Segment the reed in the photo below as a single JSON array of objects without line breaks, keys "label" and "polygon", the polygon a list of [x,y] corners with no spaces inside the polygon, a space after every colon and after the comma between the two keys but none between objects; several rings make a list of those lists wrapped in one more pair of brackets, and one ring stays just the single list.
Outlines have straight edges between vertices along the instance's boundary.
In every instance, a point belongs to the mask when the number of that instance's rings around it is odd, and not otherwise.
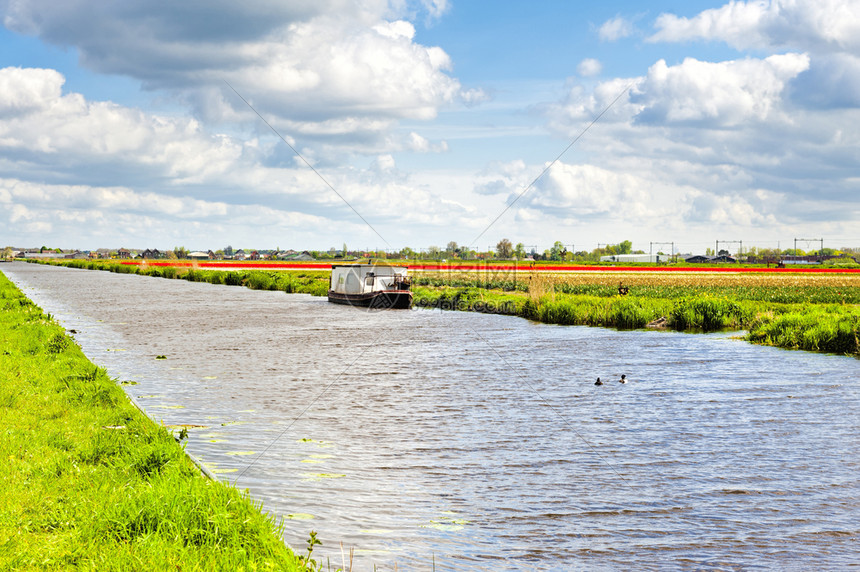
[{"label": "reed", "polygon": [[795,309],[778,314],[768,313],[757,316],[749,326],[748,339],[756,343],[786,348],[836,353],[860,356],[860,312],[855,308],[832,307],[814,308]]}]

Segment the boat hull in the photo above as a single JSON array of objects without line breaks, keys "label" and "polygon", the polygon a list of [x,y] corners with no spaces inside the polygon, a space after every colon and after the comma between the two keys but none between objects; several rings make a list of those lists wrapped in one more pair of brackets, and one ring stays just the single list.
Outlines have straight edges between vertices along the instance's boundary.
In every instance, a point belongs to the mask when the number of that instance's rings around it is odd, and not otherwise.
[{"label": "boat hull", "polygon": [[358,294],[348,294],[335,292],[334,290],[328,290],[328,297],[329,302],[381,310],[386,309],[408,309],[411,307],[413,295],[411,291],[407,290],[384,290]]}]

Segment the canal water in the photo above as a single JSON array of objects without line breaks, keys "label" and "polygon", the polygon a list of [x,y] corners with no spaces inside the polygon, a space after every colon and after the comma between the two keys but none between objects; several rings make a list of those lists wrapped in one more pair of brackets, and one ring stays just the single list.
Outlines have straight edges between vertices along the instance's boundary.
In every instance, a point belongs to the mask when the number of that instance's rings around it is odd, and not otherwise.
[{"label": "canal water", "polygon": [[284,541],[301,552],[312,529],[323,542],[313,553],[334,569],[354,551],[354,570],[481,570],[842,569],[860,562],[860,360],[754,346],[726,334],[704,335],[543,325],[507,316],[425,310],[372,312],[330,304],[321,297],[10,262],[0,269],[40,306],[63,323],[94,362],[107,368],[151,417],[168,425],[195,424],[186,446],[222,479],[246,489],[285,525]]}]

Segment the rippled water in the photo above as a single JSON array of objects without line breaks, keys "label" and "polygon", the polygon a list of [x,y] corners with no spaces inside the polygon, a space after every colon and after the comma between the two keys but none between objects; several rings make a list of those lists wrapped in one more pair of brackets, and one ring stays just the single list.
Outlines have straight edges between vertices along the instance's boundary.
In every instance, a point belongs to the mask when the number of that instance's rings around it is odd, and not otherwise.
[{"label": "rippled water", "polygon": [[[340,567],[343,550],[355,549],[356,570],[440,570],[701,569],[838,569],[857,564],[860,529],[860,360],[758,347],[727,336],[550,326],[504,316],[418,310],[370,313],[307,296],[153,278],[13,263],[0,267],[27,295],[71,329],[89,357],[121,380],[137,382],[125,388],[157,421],[207,426],[191,432],[188,448],[225,479],[247,489],[275,515],[286,518],[285,541],[300,551],[313,528],[325,544],[314,552]],[[622,372],[632,380],[624,386],[616,382]],[[597,376],[610,381],[602,387],[592,385]]]}]

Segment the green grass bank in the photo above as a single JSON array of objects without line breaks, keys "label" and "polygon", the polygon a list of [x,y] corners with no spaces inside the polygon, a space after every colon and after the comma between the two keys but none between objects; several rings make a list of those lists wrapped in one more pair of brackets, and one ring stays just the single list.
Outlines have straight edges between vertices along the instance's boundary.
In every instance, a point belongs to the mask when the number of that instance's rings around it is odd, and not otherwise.
[{"label": "green grass bank", "polygon": [[[546,323],[636,329],[651,326],[691,332],[710,332],[724,330],[746,330],[745,339],[753,343],[791,349],[835,353],[860,357],[860,290],[854,277],[844,279],[813,277],[810,283],[798,284],[794,277],[768,276],[717,277],[706,283],[701,276],[663,275],[636,277],[626,296],[619,295],[616,275],[575,283],[573,278],[532,276],[526,272],[518,275],[501,273],[471,274],[421,274],[413,277],[414,304],[419,307],[508,314]],[[41,262],[65,266],[241,286],[252,288],[325,296],[328,288],[329,271],[261,270],[243,270],[229,271],[129,265],[106,261],[69,261]]]},{"label": "green grass bank", "polygon": [[93,365],[53,319],[46,315],[0,272],[0,455],[0,481],[4,498],[0,506],[0,570],[203,570],[307,570],[306,565],[282,542],[279,525],[258,505],[234,487],[203,477],[168,430],[142,414],[104,370]]},{"label": "green grass bank", "polygon": [[621,295],[608,289],[604,294],[573,294],[553,289],[545,293],[509,291],[471,286],[414,286],[414,303],[420,307],[507,314],[552,324],[597,326],[621,329],[657,328],[691,332],[710,332],[726,330],[746,330],[745,339],[753,343],[791,349],[834,353],[860,357],[860,305],[840,303],[785,303],[750,299],[743,293],[738,295],[721,288],[712,292],[699,288],[680,296],[677,288],[668,288],[661,292],[655,287],[646,295]]}]

